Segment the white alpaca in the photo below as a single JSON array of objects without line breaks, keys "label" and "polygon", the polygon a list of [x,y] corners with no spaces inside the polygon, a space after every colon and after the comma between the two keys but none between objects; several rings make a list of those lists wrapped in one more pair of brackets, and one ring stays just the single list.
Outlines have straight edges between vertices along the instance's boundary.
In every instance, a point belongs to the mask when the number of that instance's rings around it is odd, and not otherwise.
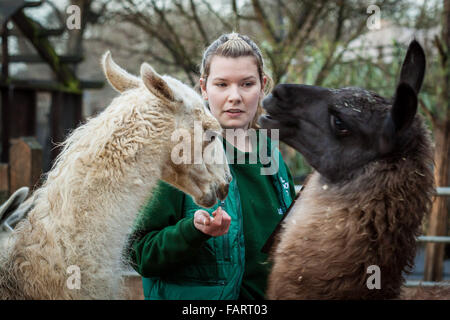
[{"label": "white alpaca", "polygon": [[[121,93],[102,113],[75,130],[63,145],[63,149],[42,187],[35,191],[28,202],[33,202],[33,207],[26,219],[20,222],[5,243],[6,249],[0,252],[0,299],[108,299],[121,297],[121,272],[123,268],[122,252],[136,216],[141,206],[148,198],[157,181],[161,179],[190,194],[199,205],[212,206],[216,200],[216,195],[223,200],[226,196],[231,177],[219,138],[202,144],[223,158],[222,164],[175,164],[171,159],[171,151],[180,142],[171,140],[172,131],[183,128],[193,138],[194,121],[202,122],[203,129],[219,133],[221,128],[218,122],[204,107],[201,97],[189,87],[168,76],[161,77],[146,63],[141,66],[140,78],[130,75],[113,62],[108,51],[103,58],[103,69],[110,84]],[[81,274],[79,290],[76,281],[72,282],[78,269]]]}]

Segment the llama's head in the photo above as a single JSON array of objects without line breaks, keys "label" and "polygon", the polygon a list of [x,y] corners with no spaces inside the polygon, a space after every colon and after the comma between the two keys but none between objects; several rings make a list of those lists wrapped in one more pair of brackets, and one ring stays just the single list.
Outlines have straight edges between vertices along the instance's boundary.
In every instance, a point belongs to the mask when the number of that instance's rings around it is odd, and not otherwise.
[{"label": "llama's head", "polygon": [[[205,107],[201,96],[190,87],[169,76],[161,76],[147,63],[141,64],[140,77],[131,75],[121,68],[113,61],[108,51],[103,57],[102,63],[106,77],[113,88],[124,94],[139,95],[145,102],[144,109],[148,107],[150,112],[156,113],[154,117],[160,117],[168,122],[162,127],[171,129],[160,138],[166,140],[160,145],[164,150],[164,162],[161,179],[192,196],[195,202],[204,207],[211,207],[217,202],[216,197],[223,200],[227,197],[231,176],[222,143],[216,137],[221,134],[222,129],[219,123]],[[158,114],[158,112],[164,112],[165,116]],[[157,126],[157,122],[148,125]]]},{"label": "llama's head", "polygon": [[422,131],[418,129],[420,120],[416,117],[418,94],[423,80],[425,69],[425,56],[422,48],[417,41],[413,41],[409,47],[402,68],[399,83],[392,101],[371,92],[358,88],[329,89],[315,86],[288,84],[279,84],[263,102],[263,106],[268,114],[259,119],[264,128],[279,128],[280,139],[302,153],[310,165],[330,181],[337,182],[348,179],[361,168],[368,163],[375,160],[404,154]]}]

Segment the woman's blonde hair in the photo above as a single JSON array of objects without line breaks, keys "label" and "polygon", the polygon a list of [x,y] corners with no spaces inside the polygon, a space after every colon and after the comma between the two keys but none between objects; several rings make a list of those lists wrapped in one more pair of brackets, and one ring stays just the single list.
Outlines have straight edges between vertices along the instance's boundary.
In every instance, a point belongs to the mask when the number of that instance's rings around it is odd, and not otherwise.
[{"label": "woman's blonde hair", "polygon": [[[255,58],[261,85],[263,85],[263,81],[264,75],[267,79],[264,89],[264,93],[267,94],[273,89],[273,79],[264,71],[264,61],[259,47],[247,36],[232,32],[234,33],[223,34],[210,45],[204,52],[200,68],[200,74],[206,83],[206,80],[209,75],[211,62],[214,56],[218,56],[235,58],[247,56],[251,56]],[[250,128],[259,128],[257,121],[263,111],[260,99],[255,116],[250,125]]]}]

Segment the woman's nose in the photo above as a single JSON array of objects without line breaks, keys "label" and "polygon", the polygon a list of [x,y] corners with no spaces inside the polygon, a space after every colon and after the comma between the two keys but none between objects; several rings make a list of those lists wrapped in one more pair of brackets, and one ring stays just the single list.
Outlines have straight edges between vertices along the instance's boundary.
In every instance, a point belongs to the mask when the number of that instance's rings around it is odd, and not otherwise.
[{"label": "woman's nose", "polygon": [[228,101],[234,104],[241,102],[242,99],[238,86],[234,85],[231,85],[229,90]]}]

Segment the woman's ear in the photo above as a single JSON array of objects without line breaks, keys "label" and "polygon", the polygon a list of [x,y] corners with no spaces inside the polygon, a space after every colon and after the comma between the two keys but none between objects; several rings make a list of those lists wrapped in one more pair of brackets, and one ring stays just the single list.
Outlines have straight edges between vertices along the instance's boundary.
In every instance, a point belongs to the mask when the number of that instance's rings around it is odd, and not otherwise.
[{"label": "woman's ear", "polygon": [[206,100],[208,100],[208,98],[206,90],[206,81],[202,76],[199,80],[200,87],[203,99]]},{"label": "woman's ear", "polygon": [[264,91],[267,81],[267,76],[263,76],[262,81],[262,85],[261,90],[263,95],[264,95]]}]

